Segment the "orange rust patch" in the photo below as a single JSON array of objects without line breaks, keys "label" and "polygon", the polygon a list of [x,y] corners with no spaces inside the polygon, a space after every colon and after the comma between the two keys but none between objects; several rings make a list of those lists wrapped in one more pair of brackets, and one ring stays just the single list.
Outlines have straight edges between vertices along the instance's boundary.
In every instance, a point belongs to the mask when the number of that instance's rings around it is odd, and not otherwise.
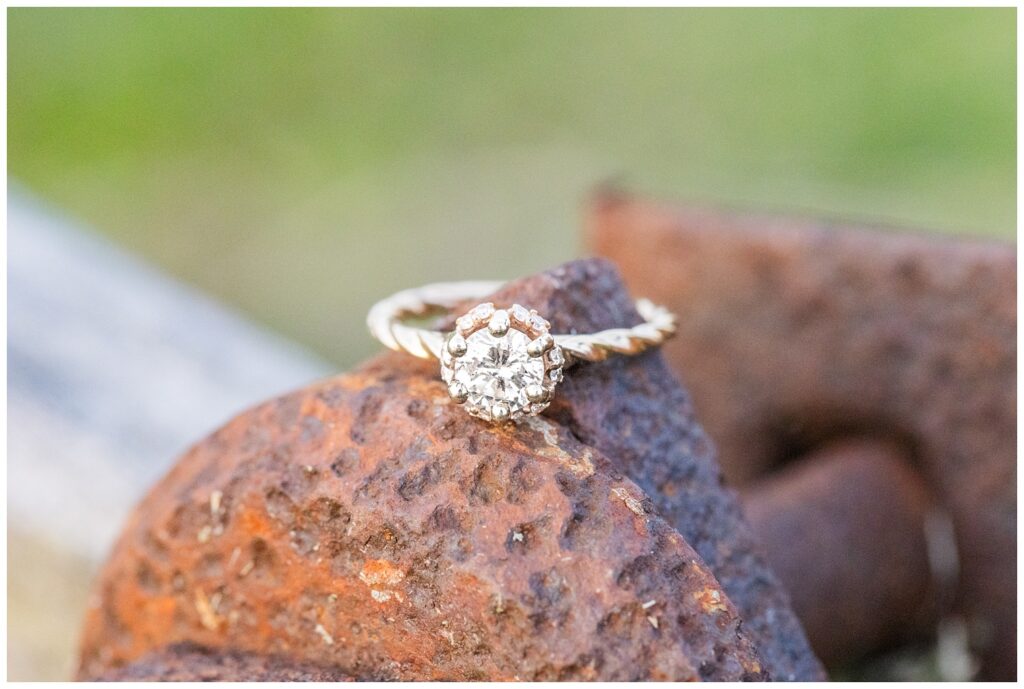
[{"label": "orange rust patch", "polygon": [[380,604],[393,600],[400,602],[404,601],[401,593],[393,588],[402,582],[405,577],[405,571],[392,563],[385,560],[368,560],[364,564],[359,576],[360,580],[371,588],[371,597]]},{"label": "orange rust patch", "polygon": [[693,597],[700,605],[703,611],[707,613],[728,611],[728,607],[725,601],[725,597],[719,589],[707,587],[701,590],[693,592]]},{"label": "orange rust patch", "polygon": [[246,505],[242,505],[238,519],[244,531],[256,535],[266,537],[272,533],[272,528],[265,514],[253,509]]},{"label": "orange rust patch", "polygon": [[404,570],[385,560],[369,560],[365,562],[359,575],[361,580],[368,585],[372,586],[380,584],[389,586],[393,586],[399,583],[405,578],[405,574]]}]

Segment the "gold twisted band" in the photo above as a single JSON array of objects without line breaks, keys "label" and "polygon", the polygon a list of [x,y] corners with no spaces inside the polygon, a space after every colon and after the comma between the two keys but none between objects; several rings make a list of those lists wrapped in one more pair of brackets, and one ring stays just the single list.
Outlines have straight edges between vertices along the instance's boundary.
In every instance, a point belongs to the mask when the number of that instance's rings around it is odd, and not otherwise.
[{"label": "gold twisted band", "polygon": [[[427,315],[440,309],[450,309],[470,299],[481,298],[499,289],[504,283],[499,281],[474,281],[468,282],[437,283],[402,291],[378,302],[370,310],[366,321],[371,334],[387,348],[408,353],[419,358],[440,359],[445,336],[443,332],[404,325],[403,320]],[[553,339],[572,360],[602,361],[612,353],[632,355],[661,344],[673,335],[676,329],[676,316],[666,309],[645,299],[638,299],[634,305],[645,322],[631,328],[610,329],[591,334],[554,334]]]},{"label": "gold twisted band", "polygon": [[550,334],[549,323],[535,311],[516,304],[507,309],[495,308],[492,303],[479,304],[456,320],[455,330],[449,333],[416,327],[405,323],[407,319],[424,316],[494,292],[502,286],[502,282],[481,281],[475,282],[438,283],[399,292],[375,304],[368,313],[367,324],[372,335],[389,349],[405,352],[420,358],[441,360],[441,377],[447,383],[450,396],[474,415],[492,421],[504,421],[538,413],[547,406],[565,367],[576,361],[602,361],[612,354],[633,355],[661,344],[675,333],[676,317],[666,309],[645,299],[636,301],[636,307],[644,322],[630,328],[616,328],[589,334]]}]

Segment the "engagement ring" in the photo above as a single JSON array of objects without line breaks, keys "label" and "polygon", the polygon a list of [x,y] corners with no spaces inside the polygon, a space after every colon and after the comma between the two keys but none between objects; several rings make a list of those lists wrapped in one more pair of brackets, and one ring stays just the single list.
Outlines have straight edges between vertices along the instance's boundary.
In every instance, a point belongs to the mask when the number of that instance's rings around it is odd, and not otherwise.
[{"label": "engagement ring", "polygon": [[479,299],[501,287],[502,282],[463,282],[435,284],[400,292],[375,304],[368,314],[367,323],[371,334],[388,348],[422,358],[440,360],[442,380],[446,383],[449,396],[473,415],[487,421],[502,422],[537,414],[548,406],[565,369],[577,361],[602,361],[611,354],[632,355],[661,344],[675,333],[676,317],[664,308],[644,299],[636,301],[636,307],[644,322],[631,328],[610,329],[590,334],[551,334],[549,322],[533,310],[516,303],[502,309],[489,302],[476,305],[455,321],[455,330],[449,333],[415,327],[402,321],[452,307],[471,299]]}]

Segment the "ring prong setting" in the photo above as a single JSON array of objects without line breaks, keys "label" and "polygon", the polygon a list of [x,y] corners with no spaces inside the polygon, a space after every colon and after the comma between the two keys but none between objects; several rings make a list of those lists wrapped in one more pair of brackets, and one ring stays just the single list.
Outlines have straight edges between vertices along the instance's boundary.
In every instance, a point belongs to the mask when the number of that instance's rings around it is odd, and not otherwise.
[{"label": "ring prong setting", "polygon": [[509,420],[510,416],[510,410],[507,404],[503,403],[496,403],[491,408],[491,416],[494,421],[501,422]]},{"label": "ring prong setting", "polygon": [[444,342],[440,358],[442,380],[446,383],[449,396],[471,415],[495,423],[515,422],[524,417],[539,414],[550,404],[561,375],[560,349],[549,329],[549,323],[531,310],[515,304],[507,309],[495,309],[491,302],[476,306],[458,319],[456,330]]},{"label": "ring prong setting", "polygon": [[511,322],[507,311],[503,310],[497,310],[491,317],[488,324],[488,330],[494,337],[501,337],[507,334],[510,328]]},{"label": "ring prong setting", "polygon": [[546,334],[546,333],[531,341],[527,347],[527,353],[532,357],[540,357],[549,349],[553,346],[553,339],[550,334]]},{"label": "ring prong setting", "polygon": [[448,393],[452,400],[459,404],[464,404],[467,400],[469,395],[469,391],[462,383],[455,381],[448,386]]},{"label": "ring prong setting", "polygon": [[531,402],[536,403],[545,402],[549,400],[550,394],[543,386],[534,384],[535,385],[530,385],[525,388],[525,393],[527,397]]},{"label": "ring prong setting", "polygon": [[468,347],[464,337],[456,333],[448,340],[447,349],[452,356],[457,358],[465,355]]}]

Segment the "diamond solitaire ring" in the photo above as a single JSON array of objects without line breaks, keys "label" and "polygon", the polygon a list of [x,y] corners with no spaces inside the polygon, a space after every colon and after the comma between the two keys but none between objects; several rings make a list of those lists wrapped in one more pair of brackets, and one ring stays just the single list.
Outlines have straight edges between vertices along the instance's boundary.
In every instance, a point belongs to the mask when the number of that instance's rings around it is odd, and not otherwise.
[{"label": "diamond solitaire ring", "polygon": [[405,319],[424,316],[495,292],[503,282],[462,282],[435,284],[400,292],[374,305],[368,314],[367,323],[371,334],[388,348],[422,358],[440,360],[442,378],[452,399],[474,416],[493,422],[514,421],[524,416],[537,414],[547,407],[566,367],[577,361],[602,361],[611,354],[633,355],[660,344],[673,335],[676,327],[675,315],[643,298],[635,306],[645,322],[631,328],[610,329],[590,334],[551,334],[549,323],[535,311],[517,303],[500,309],[490,302],[478,304],[456,320],[455,330],[449,333],[415,327],[404,323]]}]

